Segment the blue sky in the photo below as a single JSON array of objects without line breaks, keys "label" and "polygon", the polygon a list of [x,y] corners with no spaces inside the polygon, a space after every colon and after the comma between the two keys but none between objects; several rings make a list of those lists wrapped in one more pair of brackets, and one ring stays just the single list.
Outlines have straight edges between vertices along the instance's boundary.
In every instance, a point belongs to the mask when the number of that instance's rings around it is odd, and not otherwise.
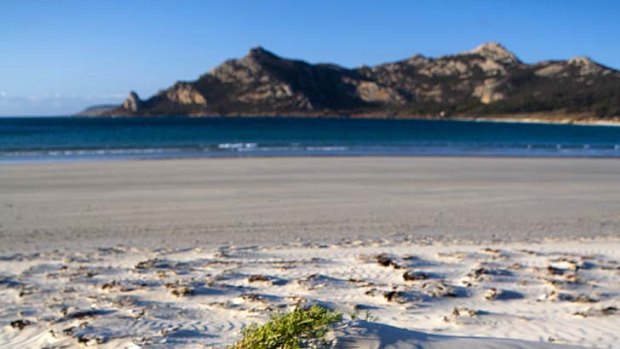
[{"label": "blue sky", "polygon": [[0,0],[0,115],[48,115],[73,113],[89,105],[121,101],[130,89],[137,90],[142,97],[146,97],[178,80],[192,80],[227,59],[245,55],[249,48],[260,45],[283,56],[299,58],[312,62],[332,62],[349,67],[401,59],[419,53],[429,56],[437,56],[467,50],[487,41],[499,41],[526,62],[586,55],[613,68],[620,68],[620,1],[612,0],[465,1],[431,0],[426,1],[404,0],[307,0],[214,1],[182,0],[117,0],[95,1],[73,0]]}]

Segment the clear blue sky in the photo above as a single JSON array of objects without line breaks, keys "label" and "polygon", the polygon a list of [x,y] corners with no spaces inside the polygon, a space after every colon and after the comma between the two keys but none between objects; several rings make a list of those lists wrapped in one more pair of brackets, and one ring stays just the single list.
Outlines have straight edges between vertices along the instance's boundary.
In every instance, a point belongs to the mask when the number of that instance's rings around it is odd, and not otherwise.
[{"label": "clear blue sky", "polygon": [[620,68],[620,1],[614,0],[509,0],[470,1],[414,0],[295,0],[217,1],[179,0],[157,1],[108,0],[103,1],[67,0],[0,0],[0,115],[44,115],[73,113],[88,105],[121,101],[130,89],[146,97],[178,80],[193,80],[226,59],[245,55],[250,47],[261,45],[283,56],[299,58],[312,62],[332,62],[349,67],[401,59],[419,52],[430,57],[468,50],[485,41],[499,41],[526,62],[586,55],[608,66]]}]

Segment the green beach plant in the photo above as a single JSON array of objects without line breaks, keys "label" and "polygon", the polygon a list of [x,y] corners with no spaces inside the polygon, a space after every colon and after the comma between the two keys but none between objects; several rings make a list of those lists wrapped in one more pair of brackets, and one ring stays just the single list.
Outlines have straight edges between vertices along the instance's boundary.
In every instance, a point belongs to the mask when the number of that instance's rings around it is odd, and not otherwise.
[{"label": "green beach plant", "polygon": [[326,343],[325,336],[332,325],[342,321],[342,314],[317,305],[314,305],[309,308],[298,308],[286,314],[281,314],[273,316],[270,321],[262,325],[253,324],[245,328],[242,332],[243,336],[240,340],[230,347],[230,349],[297,349],[311,347],[320,347]]}]

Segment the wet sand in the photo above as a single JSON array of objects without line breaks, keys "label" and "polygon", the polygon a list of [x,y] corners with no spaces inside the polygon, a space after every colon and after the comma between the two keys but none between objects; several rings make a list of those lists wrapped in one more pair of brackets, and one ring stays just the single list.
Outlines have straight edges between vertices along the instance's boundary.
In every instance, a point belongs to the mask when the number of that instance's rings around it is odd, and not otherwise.
[{"label": "wet sand", "polygon": [[438,240],[517,240],[609,236],[620,236],[620,161],[611,159],[436,158],[278,158],[129,161],[0,165],[0,252],[37,251],[103,246],[122,244],[149,247],[167,246],[180,247],[197,244],[215,246],[227,243],[269,245],[301,239],[316,242],[331,242],[347,239],[422,239],[428,237]]}]

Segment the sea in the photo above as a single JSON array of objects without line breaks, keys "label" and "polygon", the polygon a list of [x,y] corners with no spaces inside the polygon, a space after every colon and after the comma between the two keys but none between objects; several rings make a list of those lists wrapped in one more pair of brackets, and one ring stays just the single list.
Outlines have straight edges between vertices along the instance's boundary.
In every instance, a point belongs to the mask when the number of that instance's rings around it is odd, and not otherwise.
[{"label": "sea", "polygon": [[245,118],[131,117],[125,118],[43,117],[2,117],[0,121],[0,163],[33,162],[88,161],[123,159],[159,159],[182,158],[343,156],[455,156],[508,157],[620,157],[620,127],[457,121],[323,118]]}]

